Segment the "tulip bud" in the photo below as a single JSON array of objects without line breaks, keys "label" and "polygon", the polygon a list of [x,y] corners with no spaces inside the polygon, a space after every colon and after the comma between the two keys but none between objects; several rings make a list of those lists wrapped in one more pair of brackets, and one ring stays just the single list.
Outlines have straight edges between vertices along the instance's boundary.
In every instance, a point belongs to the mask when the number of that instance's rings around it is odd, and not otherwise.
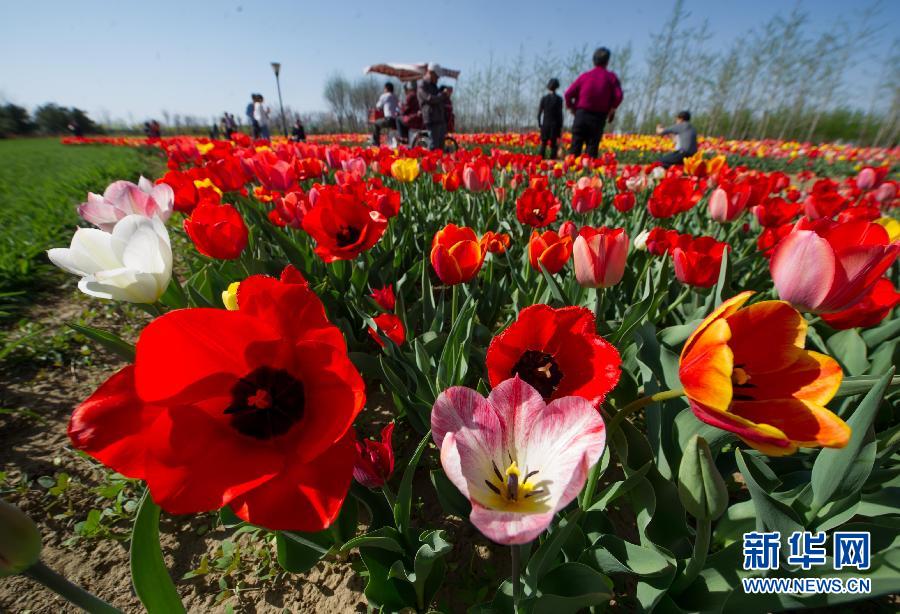
[{"label": "tulip bud", "polygon": [[41,549],[41,536],[35,523],[24,513],[15,506],[0,499],[0,577],[19,574],[30,567],[39,560]]},{"label": "tulip bud", "polygon": [[633,242],[634,248],[639,251],[647,251],[647,240],[649,236],[650,232],[647,230],[643,230],[636,236]]},{"label": "tulip bud", "polygon": [[716,466],[707,442],[700,436],[695,435],[688,443],[684,451],[678,471],[678,494],[684,508],[697,519],[715,520],[725,512],[728,502],[728,493],[724,482]]},{"label": "tulip bud", "polygon": [[358,483],[370,489],[383,487],[394,468],[394,456],[392,446],[392,434],[395,423],[391,422],[381,431],[381,442],[368,439],[356,443],[357,457],[353,471],[354,478]]},{"label": "tulip bud", "polygon": [[624,273],[629,243],[629,239],[623,228],[613,229],[605,228],[595,229],[585,226],[574,243],[574,266],[578,283],[583,287],[606,288],[613,286],[620,282]]}]

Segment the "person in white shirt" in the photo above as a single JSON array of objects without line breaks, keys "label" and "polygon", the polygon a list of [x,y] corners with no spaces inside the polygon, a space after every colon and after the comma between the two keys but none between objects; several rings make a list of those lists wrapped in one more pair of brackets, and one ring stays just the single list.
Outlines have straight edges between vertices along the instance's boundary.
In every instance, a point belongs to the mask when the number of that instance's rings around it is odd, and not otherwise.
[{"label": "person in white shirt", "polygon": [[383,128],[392,129],[397,129],[397,119],[399,115],[399,103],[394,91],[394,85],[390,82],[386,82],[383,92],[376,103],[375,108],[383,112],[383,117],[375,120],[373,123],[373,142],[375,146],[380,146],[380,141],[381,131]]},{"label": "person in white shirt", "polygon": [[258,123],[262,139],[270,140],[269,122],[270,108],[264,104],[264,99],[262,95],[257,95],[253,109],[253,119]]}]

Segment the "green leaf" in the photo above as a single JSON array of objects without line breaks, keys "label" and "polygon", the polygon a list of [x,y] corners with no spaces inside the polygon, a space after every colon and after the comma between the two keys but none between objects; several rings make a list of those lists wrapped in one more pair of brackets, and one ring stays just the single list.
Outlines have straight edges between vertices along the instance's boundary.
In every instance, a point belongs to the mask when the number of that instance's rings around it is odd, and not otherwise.
[{"label": "green leaf", "polygon": [[635,471],[629,474],[625,480],[617,482],[604,492],[598,500],[594,502],[587,511],[591,512],[596,511],[603,511],[613,502],[620,497],[626,494],[639,483],[642,478],[647,474],[652,465],[652,461],[649,461]]},{"label": "green leaf", "polygon": [[136,515],[131,537],[130,563],[133,586],[137,595],[149,614],[164,614],[186,612],[166,567],[159,542],[159,526],[160,508],[154,503],[149,494],[149,490],[145,490]]},{"label": "green leaf", "polygon": [[434,487],[441,506],[446,513],[458,516],[464,519],[468,519],[471,509],[471,503],[456,487],[449,479],[444,471],[440,469],[431,470],[430,476],[431,482]]},{"label": "green leaf", "polygon": [[159,302],[171,308],[178,309],[187,307],[188,303],[188,298],[175,275],[172,275],[170,282],[162,296],[159,297]]},{"label": "green leaf", "polygon": [[831,354],[853,375],[863,374],[868,366],[867,351],[866,344],[855,329],[847,329],[833,335],[825,342]]},{"label": "green leaf", "polygon": [[533,601],[533,614],[558,614],[562,612],[575,612],[581,609],[606,603],[611,599],[613,584],[609,578],[586,565],[575,562],[568,562],[554,568],[545,575],[539,584],[538,588],[541,594]]},{"label": "green leaf", "polygon": [[581,509],[574,509],[560,524],[549,533],[539,547],[532,555],[526,567],[526,576],[529,586],[533,587],[537,586],[546,573],[553,567],[557,556],[577,524],[578,519],[581,513]]},{"label": "green leaf", "polygon": [[607,574],[626,573],[642,577],[650,577],[663,575],[674,570],[674,565],[661,554],[650,549],[628,542],[617,536],[607,534],[600,537],[590,549],[585,551],[579,560],[583,563],[589,563],[600,571]]},{"label": "green leaf", "polygon": [[429,430],[424,436],[417,447],[407,466],[404,471],[394,507],[394,515],[396,526],[402,535],[407,535],[410,525],[410,519],[412,492],[412,484],[416,468],[423,453],[431,438],[431,431]]},{"label": "green leaf", "polygon": [[813,492],[813,508],[818,510],[838,492],[842,489],[842,485],[848,475],[852,475],[860,470],[859,463],[869,462],[864,455],[860,457],[860,452],[865,442],[869,430],[874,420],[887,386],[893,375],[893,369],[882,377],[869,391],[847,421],[848,426],[852,429],[850,440],[846,447],[839,449],[826,448],[820,452],[813,466],[811,480]]},{"label": "green leaf", "polygon": [[328,530],[315,533],[303,533],[284,531],[279,531],[275,533],[276,541],[277,560],[280,566],[288,572],[297,573],[303,573],[309,570],[327,554],[332,543],[332,538]]},{"label": "green leaf", "polygon": [[105,331],[90,327],[69,322],[65,324],[80,334],[81,334],[98,343],[102,346],[125,360],[133,363],[135,355],[135,347],[111,332]]},{"label": "green leaf", "polygon": [[542,275],[546,281],[553,297],[557,301],[562,305],[569,305],[568,301],[564,295],[562,290],[558,283],[552,274],[548,272],[543,263],[539,263]]},{"label": "green leaf", "polygon": [[745,455],[740,449],[736,449],[735,454],[739,471],[743,476],[752,499],[756,510],[757,524],[770,531],[779,531],[784,539],[795,531],[802,531],[803,527],[792,508],[771,496],[765,488],[759,484],[767,481],[754,464],[748,465],[745,459]]},{"label": "green leaf", "polygon": [[[839,389],[835,396],[840,397],[851,396],[868,392],[884,377],[880,375],[859,375],[857,376],[845,377],[842,381]],[[900,375],[892,377],[888,385],[888,391],[900,387]]]},{"label": "green leaf", "polygon": [[718,277],[714,292],[715,300],[715,307],[718,308],[726,299],[732,295],[731,284],[732,270],[730,253],[730,249],[725,249],[722,253],[722,258]]},{"label": "green leaf", "polygon": [[383,528],[356,537],[348,541],[341,547],[341,551],[345,552],[355,548],[374,548],[402,554],[404,550],[400,542],[401,537],[397,530],[392,527],[381,527]]}]

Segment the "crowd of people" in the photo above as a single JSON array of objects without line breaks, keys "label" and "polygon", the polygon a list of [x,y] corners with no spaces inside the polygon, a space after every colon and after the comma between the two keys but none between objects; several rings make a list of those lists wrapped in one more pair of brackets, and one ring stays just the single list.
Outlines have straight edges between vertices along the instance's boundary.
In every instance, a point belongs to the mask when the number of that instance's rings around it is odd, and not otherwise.
[{"label": "crowd of people", "polygon": [[[560,86],[559,79],[551,78],[547,85],[548,93],[541,98],[538,110],[538,122],[541,144],[539,152],[542,158],[547,157],[549,144],[549,157],[554,158],[558,155],[558,141],[561,135],[564,121],[563,106],[573,114],[572,137],[569,153],[576,156],[583,155],[597,157],[605,125],[614,121],[617,110],[623,99],[623,92],[618,76],[608,69],[611,54],[608,48],[600,47],[593,54],[593,68],[579,75],[561,97],[556,93]],[[697,131],[690,122],[691,116],[689,111],[681,111],[677,116],[675,123],[669,127],[657,126],[656,131],[658,135],[671,135],[675,137],[675,150],[665,154],[659,159],[664,167],[681,164],[685,158],[692,156],[697,152]]]},{"label": "crowd of people", "polygon": [[[579,75],[560,96],[557,92],[561,85],[557,78],[548,79],[546,94],[539,101],[537,120],[540,133],[540,157],[557,158],[560,152],[559,142],[565,122],[564,111],[568,110],[572,115],[570,155],[597,157],[604,129],[615,120],[616,113],[623,100],[623,91],[618,76],[608,68],[611,54],[608,48],[600,47],[592,54],[593,67]],[[383,130],[396,131],[396,144],[411,144],[411,131],[426,131],[431,149],[443,149],[447,135],[456,129],[452,102],[453,86],[437,85],[443,68],[436,63],[428,63],[423,79],[405,83],[402,100],[396,95],[394,83],[387,81],[370,115],[373,145],[380,146]],[[691,123],[691,113],[685,110],[678,113],[674,124],[667,127],[657,125],[656,134],[674,136],[675,149],[661,156],[660,161],[665,168],[679,164],[697,152],[697,131]],[[245,111],[253,139],[270,139],[270,109],[265,103],[263,94],[253,93]],[[220,134],[229,139],[240,129],[233,114],[225,112],[219,121],[211,126],[210,136],[217,139]],[[306,141],[306,130],[298,117],[291,128],[291,140]],[[160,133],[159,123],[154,121],[145,123],[144,129],[149,137],[158,137]]]}]

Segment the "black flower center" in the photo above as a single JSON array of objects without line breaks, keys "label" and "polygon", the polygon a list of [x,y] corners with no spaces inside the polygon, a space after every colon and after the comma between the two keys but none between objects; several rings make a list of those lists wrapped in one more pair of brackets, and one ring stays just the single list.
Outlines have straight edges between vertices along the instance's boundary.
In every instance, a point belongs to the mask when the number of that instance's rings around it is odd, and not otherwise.
[{"label": "black flower center", "polygon": [[354,227],[342,226],[336,235],[336,240],[339,247],[346,247],[354,244],[358,242],[361,234],[360,230]]},{"label": "black flower center", "polygon": [[303,384],[286,371],[269,367],[260,367],[238,381],[231,389],[232,402],[224,413],[231,417],[231,426],[241,433],[259,439],[269,439],[286,433],[304,414],[305,397]]},{"label": "black flower center", "polygon": [[563,374],[554,358],[549,354],[534,350],[526,350],[512,369],[512,374],[518,376],[537,390],[545,400],[549,399],[557,389],[562,378]]}]

